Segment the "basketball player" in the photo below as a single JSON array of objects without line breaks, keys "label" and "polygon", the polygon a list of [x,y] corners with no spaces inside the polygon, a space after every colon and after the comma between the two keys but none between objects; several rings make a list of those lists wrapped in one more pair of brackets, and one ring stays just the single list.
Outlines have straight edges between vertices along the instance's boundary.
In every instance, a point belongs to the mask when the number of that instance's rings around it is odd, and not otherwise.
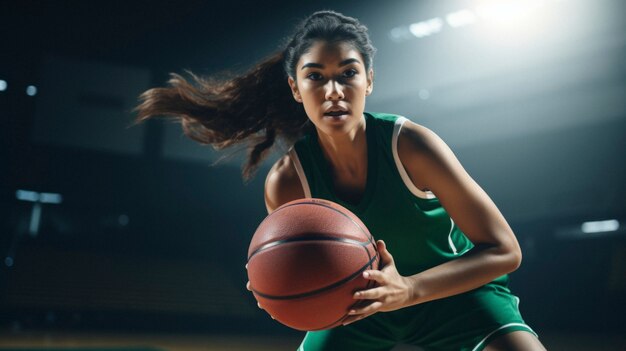
[{"label": "basketball player", "polygon": [[178,117],[186,134],[195,140],[221,148],[249,141],[251,150],[242,175],[248,180],[277,139],[293,146],[271,168],[265,182],[265,202],[269,213],[291,200],[310,197],[326,199],[340,204],[358,215],[377,239],[383,269],[364,271],[364,277],[378,282],[375,288],[355,293],[355,300],[369,300],[369,305],[351,310],[343,325],[329,330],[308,332],[299,348],[304,351],[329,350],[388,350],[401,342],[419,346],[426,350],[545,350],[533,331],[523,320],[518,309],[519,299],[507,288],[508,274],[521,264],[521,252],[513,232],[491,199],[466,172],[447,145],[432,131],[403,117],[392,114],[365,112],[365,98],[373,92],[373,58],[375,50],[367,34],[367,28],[354,19],[331,11],[321,11],[313,14],[301,23],[282,51],[260,63],[247,73],[225,82],[193,77],[193,84],[175,74],[170,81],[170,87],[152,89],[142,94],[138,120],[164,115]]}]

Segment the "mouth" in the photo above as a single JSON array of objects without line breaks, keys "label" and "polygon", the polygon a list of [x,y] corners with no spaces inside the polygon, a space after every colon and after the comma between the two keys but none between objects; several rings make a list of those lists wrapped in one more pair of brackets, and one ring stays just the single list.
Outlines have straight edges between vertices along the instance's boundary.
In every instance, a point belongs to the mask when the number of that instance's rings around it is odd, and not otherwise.
[{"label": "mouth", "polygon": [[339,108],[334,108],[324,113],[324,117],[340,118],[349,114],[349,112],[347,109]]}]

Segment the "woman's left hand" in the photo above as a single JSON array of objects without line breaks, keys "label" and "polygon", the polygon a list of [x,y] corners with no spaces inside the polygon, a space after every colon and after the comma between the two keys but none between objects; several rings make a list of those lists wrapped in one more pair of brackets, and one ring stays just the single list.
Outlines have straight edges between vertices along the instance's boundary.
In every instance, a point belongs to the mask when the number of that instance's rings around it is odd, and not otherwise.
[{"label": "woman's left hand", "polygon": [[412,287],[410,281],[398,273],[392,256],[387,249],[385,244],[382,240],[378,240],[377,245],[381,260],[382,270],[367,270],[363,272],[364,278],[376,281],[377,287],[367,290],[363,290],[355,293],[353,298],[361,300],[372,300],[369,305],[359,308],[355,308],[349,311],[349,315],[343,322],[343,326],[365,318],[377,312],[386,312],[400,309],[410,305]]}]

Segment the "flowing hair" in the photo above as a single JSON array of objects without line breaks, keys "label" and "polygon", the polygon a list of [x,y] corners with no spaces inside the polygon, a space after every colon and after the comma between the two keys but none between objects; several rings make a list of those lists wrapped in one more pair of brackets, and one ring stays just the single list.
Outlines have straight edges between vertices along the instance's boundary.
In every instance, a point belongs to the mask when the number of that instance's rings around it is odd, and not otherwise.
[{"label": "flowing hair", "polygon": [[140,103],[135,109],[137,113],[136,123],[157,117],[168,117],[180,121],[184,134],[199,143],[212,146],[216,149],[223,149],[240,143],[248,147],[248,157],[242,169],[242,177],[247,181],[253,177],[260,164],[269,154],[276,141],[281,139],[292,144],[312,127],[302,105],[295,101],[287,81],[287,75],[296,80],[295,68],[300,57],[318,40],[333,42],[350,42],[364,57],[366,70],[370,69],[375,51],[367,34],[367,28],[356,20],[333,11],[320,11],[313,14],[300,23],[283,49],[256,64],[246,73],[227,79],[220,79],[213,77],[200,77],[188,71],[189,79],[171,72],[167,87],[151,88],[140,95]]}]

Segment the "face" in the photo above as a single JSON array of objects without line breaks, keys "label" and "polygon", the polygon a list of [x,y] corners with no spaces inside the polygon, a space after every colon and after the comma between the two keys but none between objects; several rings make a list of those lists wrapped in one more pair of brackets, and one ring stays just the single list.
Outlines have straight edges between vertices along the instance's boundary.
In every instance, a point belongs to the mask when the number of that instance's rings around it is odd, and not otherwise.
[{"label": "face", "polygon": [[373,71],[366,72],[364,61],[361,54],[351,44],[343,42],[333,43],[318,41],[306,52],[300,57],[296,67],[296,80],[289,76],[288,80],[295,100],[303,104],[309,118],[319,130],[327,134],[344,133],[354,130],[360,124],[364,109],[366,97],[372,92],[373,84]]}]

